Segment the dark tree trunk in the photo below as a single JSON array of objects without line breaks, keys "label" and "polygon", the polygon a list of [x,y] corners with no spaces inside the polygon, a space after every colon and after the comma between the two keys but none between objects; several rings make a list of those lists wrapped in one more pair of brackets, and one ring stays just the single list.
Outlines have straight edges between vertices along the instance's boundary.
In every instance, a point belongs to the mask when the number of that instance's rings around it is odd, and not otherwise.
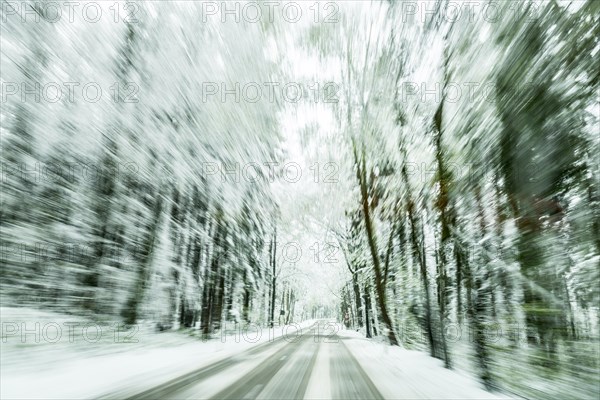
[{"label": "dark tree trunk", "polygon": [[211,332],[210,318],[211,316],[210,314],[212,306],[213,288],[211,273],[208,270],[206,274],[206,279],[203,287],[203,291],[201,311],[201,322],[200,329],[204,337],[208,337]]},{"label": "dark tree trunk", "polygon": [[364,291],[365,315],[365,316],[366,337],[371,339],[372,335],[371,320],[370,313],[371,307],[370,288],[368,283],[365,283]]},{"label": "dark tree trunk", "polygon": [[[420,268],[420,274],[425,297],[425,308],[424,312],[425,326],[431,354],[434,358],[438,356],[438,347],[434,335],[434,329],[431,316],[431,303],[427,270],[424,254],[423,243],[419,243],[417,231],[418,230],[415,212],[415,207],[411,197],[409,197],[407,203],[408,214],[411,226],[411,230],[410,234],[411,238],[411,245],[413,252],[413,256]],[[404,184],[408,185],[408,177],[406,167],[403,167],[402,171]]]},{"label": "dark tree trunk", "polygon": [[276,243],[277,236],[277,232],[275,228],[272,242],[271,243],[271,263],[272,269],[271,292],[270,317],[269,323],[272,328],[274,325],[275,306],[276,296],[276,261],[277,241]]},{"label": "dark tree trunk", "polygon": [[133,291],[126,305],[121,314],[125,324],[133,325],[137,322],[139,307],[142,301],[146,285],[151,272],[151,266],[153,258],[153,254],[157,235],[161,218],[163,201],[162,194],[158,193],[154,203],[152,218],[143,246],[143,251],[140,258],[137,277]]},{"label": "dark tree trunk", "polygon": [[221,327],[221,322],[223,318],[223,309],[225,290],[225,282],[224,271],[221,269],[219,269],[218,284],[215,291],[215,300],[213,303],[213,309],[211,312],[211,321],[213,330],[219,330]]},{"label": "dark tree trunk", "polygon": [[243,279],[244,281],[243,297],[242,306],[242,320],[247,323],[250,323],[249,316],[250,303],[251,295],[250,285],[247,276],[248,272],[244,271]]},{"label": "dark tree trunk", "polygon": [[222,211],[217,209],[216,214],[214,228],[215,231],[213,240],[214,244],[211,259],[210,268],[207,268],[205,276],[203,292],[202,312],[200,329],[205,337],[211,334],[214,328],[214,322],[218,317],[220,322],[220,315],[215,314],[218,310],[218,304],[219,287],[221,283],[220,278],[220,265],[225,238],[226,233],[222,221]]},{"label": "dark tree trunk", "polygon": [[353,287],[354,295],[356,305],[356,319],[358,326],[358,328],[362,328],[363,324],[363,320],[362,315],[363,314],[361,297],[357,274],[355,271],[352,276]]},{"label": "dark tree trunk", "polygon": [[375,285],[377,301],[381,310],[381,313],[384,324],[386,325],[388,338],[391,345],[397,345],[399,344],[395,334],[393,324],[387,310],[386,299],[385,281],[381,267],[379,257],[373,224],[371,217],[369,203],[369,197],[367,192],[366,171],[364,148],[361,154],[361,159],[359,159],[355,143],[353,143],[356,166],[361,193],[363,213],[368,241],[375,274]]},{"label": "dark tree trunk", "polygon": [[456,264],[456,269],[455,273],[456,279],[456,288],[457,308],[456,312],[458,324],[462,324],[463,318],[462,290],[463,274],[463,259],[464,257],[462,249],[460,249],[460,246],[456,240],[454,246],[454,252]]},{"label": "dark tree trunk", "polygon": [[485,216],[479,188],[475,187],[475,194],[477,205],[480,233],[480,242],[482,247],[481,254],[479,258],[479,268],[483,271],[474,271],[474,306],[470,315],[473,328],[473,339],[479,368],[480,378],[488,390],[493,389],[491,373],[489,369],[490,361],[489,351],[485,336],[485,317],[493,306],[491,303],[493,298],[493,293],[490,284],[485,283],[490,278],[489,269],[489,239],[487,239]]}]

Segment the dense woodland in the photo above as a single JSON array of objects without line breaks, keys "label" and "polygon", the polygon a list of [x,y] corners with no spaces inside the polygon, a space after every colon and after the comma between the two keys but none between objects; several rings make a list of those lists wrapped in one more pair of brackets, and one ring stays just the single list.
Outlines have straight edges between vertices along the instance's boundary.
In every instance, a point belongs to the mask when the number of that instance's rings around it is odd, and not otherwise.
[{"label": "dense woodland", "polygon": [[[2,134],[1,283],[2,305],[52,310],[99,319],[117,319],[129,324],[151,321],[161,329],[190,330],[205,338],[218,333],[226,323],[287,324],[310,318],[334,318],[376,340],[429,352],[448,368],[466,369],[477,375],[485,386],[535,398],[582,398],[598,391],[600,300],[599,66],[600,2],[588,2],[496,3],[498,18],[447,19],[443,0],[426,16],[408,14],[400,1],[341,3],[334,23],[249,22],[206,18],[201,7],[189,2],[138,2],[136,17],[91,24],[83,20],[51,22],[40,2],[23,3],[36,14],[8,14],[3,1],[2,30]],[[308,82],[335,82],[333,101],[317,102],[308,95],[299,102],[263,96],[256,102],[202,96],[207,83]],[[339,263],[321,264],[307,276],[280,251],[298,231],[321,228],[320,242],[334,247]],[[289,183],[281,166],[296,155],[289,147],[290,118],[311,114],[315,120],[294,123],[306,170],[315,161],[335,163],[336,184]],[[328,300],[308,294],[322,268],[337,276]],[[221,172],[251,163],[260,165],[253,180]],[[92,81],[103,89],[97,102],[84,97],[81,88]],[[60,101],[49,101],[53,89],[51,81],[64,87]],[[300,58],[315,61],[315,70],[297,68]],[[72,100],[67,97],[64,82],[77,82]],[[305,214],[300,225],[289,226],[301,209]],[[36,98],[39,83],[49,90]],[[206,167],[218,164],[218,174]]]}]

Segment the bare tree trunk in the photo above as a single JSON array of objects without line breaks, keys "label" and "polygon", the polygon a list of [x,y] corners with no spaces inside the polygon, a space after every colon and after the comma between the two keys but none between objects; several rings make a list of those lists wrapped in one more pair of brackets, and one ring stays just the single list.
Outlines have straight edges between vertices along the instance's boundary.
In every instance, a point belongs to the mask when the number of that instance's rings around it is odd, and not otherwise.
[{"label": "bare tree trunk", "polygon": [[351,274],[352,278],[352,283],[354,295],[355,309],[355,326],[358,326],[358,328],[362,328],[363,324],[363,319],[362,300],[358,278],[358,266],[353,267],[349,258],[349,255],[344,246],[340,242],[340,247],[342,250],[346,261],[347,267]]},{"label": "bare tree trunk", "polygon": [[363,320],[362,316],[363,312],[362,307],[362,303],[359,284],[358,282],[357,271],[352,274],[353,289],[356,306],[356,319],[358,328],[362,328],[363,324]]},{"label": "bare tree trunk", "polygon": [[244,287],[243,291],[242,314],[242,320],[247,323],[249,323],[249,313],[251,293],[250,286],[248,282],[247,273],[246,269],[244,272],[243,279]]},{"label": "bare tree trunk", "polygon": [[443,109],[446,91],[445,90],[449,79],[448,72],[448,56],[445,48],[444,72],[445,76],[444,82],[443,97],[434,116],[435,137],[434,141],[438,175],[439,193],[436,204],[439,214],[439,218],[441,231],[440,246],[437,256],[437,283],[440,325],[440,342],[442,346],[445,368],[451,368],[451,361],[445,337],[445,320],[449,317],[447,310],[449,303],[447,292],[448,280],[446,272],[447,268],[447,255],[450,244],[450,224],[452,220],[452,210],[449,206],[449,188],[452,177],[445,164],[442,142],[443,116]]},{"label": "bare tree trunk", "polygon": [[[433,357],[437,357],[438,351],[437,343],[434,336],[434,329],[431,316],[431,304],[428,277],[424,254],[422,250],[424,243],[420,243],[417,234],[417,224],[413,200],[409,195],[407,202],[408,213],[411,226],[411,231],[410,233],[413,256],[420,268],[421,282],[422,280],[425,299],[425,311],[424,309],[425,326],[431,354]],[[402,172],[404,184],[408,185],[408,177],[406,167],[403,167]]]},{"label": "bare tree trunk", "polygon": [[207,268],[204,282],[202,308],[201,331],[205,337],[213,332],[213,324],[216,317],[221,317],[215,314],[218,310],[217,302],[218,300],[219,290],[217,286],[221,284],[219,279],[220,275],[220,271],[221,253],[223,248],[226,232],[224,232],[224,226],[222,223],[222,210],[217,210],[215,218],[215,231],[213,241],[214,244],[211,256],[210,268]]},{"label": "bare tree trunk", "polygon": [[269,324],[272,328],[274,325],[274,318],[276,294],[276,253],[277,245],[276,240],[277,236],[277,232],[276,227],[273,235],[273,239],[271,243],[271,259],[272,269],[271,294],[270,315],[270,319]]},{"label": "bare tree trunk", "polygon": [[370,312],[371,308],[370,287],[368,283],[365,283],[364,289],[365,317],[366,337],[368,338],[372,338],[371,323]]},{"label": "bare tree trunk", "polygon": [[478,362],[480,377],[487,389],[493,389],[492,380],[489,368],[490,362],[489,351],[485,336],[485,316],[489,311],[491,306],[492,290],[486,282],[489,278],[489,239],[487,239],[485,216],[480,193],[480,189],[476,186],[475,190],[482,247],[479,266],[484,272],[474,271],[473,275],[474,279],[475,298],[474,305],[470,314],[473,327],[474,335],[473,339]]},{"label": "bare tree trunk", "polygon": [[359,162],[358,155],[355,142],[353,144],[355,160],[357,164],[357,176],[360,185],[364,218],[366,227],[367,236],[375,273],[375,287],[377,296],[377,300],[381,311],[383,321],[386,326],[388,338],[391,345],[397,345],[399,344],[395,334],[393,324],[387,310],[386,300],[385,285],[384,279],[381,268],[373,224],[371,219],[367,189],[366,178],[364,148],[362,151],[362,156]]},{"label": "bare tree trunk", "polygon": [[163,201],[162,194],[158,193],[154,203],[152,219],[146,233],[146,237],[143,244],[143,251],[137,273],[137,278],[133,290],[127,303],[121,314],[124,319],[125,324],[135,324],[138,318],[140,304],[141,304],[148,279],[150,275],[154,249],[161,219]]},{"label": "bare tree trunk", "polygon": [[213,309],[211,312],[211,322],[213,330],[219,330],[221,327],[221,322],[223,318],[223,306],[224,296],[225,282],[224,271],[220,268],[218,272],[218,285],[215,289],[215,300],[212,305],[213,305]]}]

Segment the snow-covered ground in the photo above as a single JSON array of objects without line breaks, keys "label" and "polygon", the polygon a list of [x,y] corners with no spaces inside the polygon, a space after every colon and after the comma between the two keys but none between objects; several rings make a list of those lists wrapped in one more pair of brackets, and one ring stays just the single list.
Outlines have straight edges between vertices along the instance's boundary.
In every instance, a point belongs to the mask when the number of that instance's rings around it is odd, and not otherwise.
[{"label": "snow-covered ground", "polygon": [[[215,374],[187,388],[187,395],[193,398],[214,396],[232,382],[241,379],[287,345],[284,339],[268,345],[283,334],[295,335],[295,327],[277,327],[272,330],[263,328],[261,334],[251,330],[242,335],[233,329],[225,335],[204,341],[188,332],[156,332],[152,327],[141,324],[138,332],[121,333],[117,340],[114,327],[107,322],[91,324],[83,319],[55,313],[13,308],[1,308],[2,333],[1,372],[1,399],[73,399],[106,397],[124,398],[158,386],[193,371],[226,359],[235,359],[235,366],[226,374]],[[470,375],[445,369],[441,362],[421,352],[392,347],[376,339],[365,339],[360,333],[339,327],[337,336],[329,336],[321,341],[309,339],[302,346],[297,358],[286,363],[278,373],[283,378],[303,374],[302,367],[298,362],[316,352],[314,366],[309,367],[305,398],[312,399],[333,398],[343,382],[337,382],[336,370],[342,353],[347,348],[384,398],[391,399],[433,398],[438,399],[499,399],[508,397],[489,393]],[[265,345],[265,350],[250,356],[243,352],[258,345]],[[308,328],[316,321],[305,321],[298,324],[305,334],[310,334]],[[134,339],[127,342],[123,339],[129,335]],[[57,336],[57,326],[61,327],[61,335]],[[72,330],[67,329],[74,324],[80,324]],[[87,337],[82,329],[88,325]],[[97,336],[98,328],[102,329],[102,334]]]},{"label": "snow-covered ground", "polygon": [[[115,342],[114,327],[107,323],[91,324],[86,337],[81,330],[89,321],[74,317],[46,312],[13,308],[1,308],[2,338],[0,357],[1,370],[0,374],[1,382],[0,399],[70,399],[93,398],[120,393],[125,397],[161,384],[186,373],[237,354],[254,346],[266,343],[281,336],[285,332],[293,336],[296,327],[277,327],[270,331],[264,327],[259,338],[251,329],[246,335],[247,340],[233,330],[226,335],[205,341],[182,332],[155,332],[152,327],[142,325],[138,333],[126,332],[119,335],[119,342]],[[22,337],[20,332],[11,334],[15,322],[20,330],[22,322],[31,332]],[[62,329],[62,336],[55,343],[55,323]],[[70,323],[80,323],[74,330],[72,342],[69,336]],[[315,321],[305,321],[297,325],[304,329],[312,325]],[[103,332],[97,342],[92,342],[96,339],[97,325]],[[126,336],[131,336],[138,342],[122,342]],[[33,333],[36,322],[40,324],[38,337]]]},{"label": "snow-covered ground", "polygon": [[504,399],[511,398],[501,394],[493,394],[484,390],[481,385],[469,374],[444,368],[442,361],[429,357],[426,353],[404,349],[400,347],[392,347],[381,341],[367,339],[355,331],[341,328],[338,335],[360,364],[383,396],[387,399]]}]

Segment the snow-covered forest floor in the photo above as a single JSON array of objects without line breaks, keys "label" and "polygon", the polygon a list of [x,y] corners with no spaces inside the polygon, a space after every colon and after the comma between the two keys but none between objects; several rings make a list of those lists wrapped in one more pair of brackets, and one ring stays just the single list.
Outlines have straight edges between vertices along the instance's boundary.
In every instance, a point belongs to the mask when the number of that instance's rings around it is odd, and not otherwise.
[{"label": "snow-covered forest floor", "polygon": [[[7,333],[10,328],[5,328],[6,339],[1,342],[0,362],[3,366],[0,375],[2,383],[0,397],[4,399],[70,399],[97,398],[105,395],[121,397],[138,393],[225,358],[230,358],[254,346],[272,342],[286,333],[292,337],[297,328],[306,329],[315,322],[310,320],[293,325],[262,329],[260,336],[256,327],[249,328],[246,338],[233,326],[205,341],[193,330],[158,332],[154,323],[141,321],[135,330],[120,327],[118,331],[115,324],[94,322],[75,316],[29,309],[1,307],[0,320],[4,323],[17,323],[19,332],[14,335]],[[21,332],[22,324],[31,331],[23,337]],[[87,334],[82,332],[87,325]],[[40,326],[36,333],[36,322]]]},{"label": "snow-covered forest floor", "polygon": [[464,371],[456,370],[452,371],[444,368],[443,362],[429,357],[421,351],[409,350],[388,346],[383,337],[378,341],[369,340],[352,330],[340,330],[339,337],[349,339],[344,342],[361,364],[381,393],[387,399],[498,399],[515,398],[504,394],[487,392],[482,387],[470,374]]},{"label": "snow-covered forest floor", "polygon": [[[120,339],[115,338],[115,324],[94,323],[69,315],[18,308],[0,308],[1,322],[17,322],[20,328],[22,323],[29,331],[23,340],[20,332],[9,336],[2,342],[0,360],[3,366],[1,374],[2,386],[0,396],[4,399],[65,399],[122,398],[134,395],[225,359],[235,359],[254,346],[273,346],[268,352],[273,353],[277,347],[289,343],[281,338],[283,334],[293,340],[298,327],[305,332],[316,322],[311,320],[293,325],[276,327],[271,330],[264,328],[260,337],[255,327],[247,333],[248,341],[233,329],[204,341],[191,331],[157,332],[155,327],[140,321],[138,331],[133,333],[121,328]],[[422,352],[389,347],[382,337],[369,340],[359,333],[335,323],[318,349],[318,365],[329,364],[337,343],[342,340],[385,399],[445,398],[478,399],[501,399],[509,396],[486,392],[469,374],[445,369],[440,361],[431,358]],[[328,370],[318,369],[305,398],[331,398],[331,377]],[[227,378],[212,383],[211,391],[215,393],[229,383]],[[254,369],[261,361],[255,358],[245,369]],[[197,398],[206,398],[208,388],[203,388],[203,392],[197,393]],[[81,328],[88,326],[85,337]],[[36,322],[41,325],[37,333],[35,326]],[[56,327],[61,326],[60,336]]]}]

